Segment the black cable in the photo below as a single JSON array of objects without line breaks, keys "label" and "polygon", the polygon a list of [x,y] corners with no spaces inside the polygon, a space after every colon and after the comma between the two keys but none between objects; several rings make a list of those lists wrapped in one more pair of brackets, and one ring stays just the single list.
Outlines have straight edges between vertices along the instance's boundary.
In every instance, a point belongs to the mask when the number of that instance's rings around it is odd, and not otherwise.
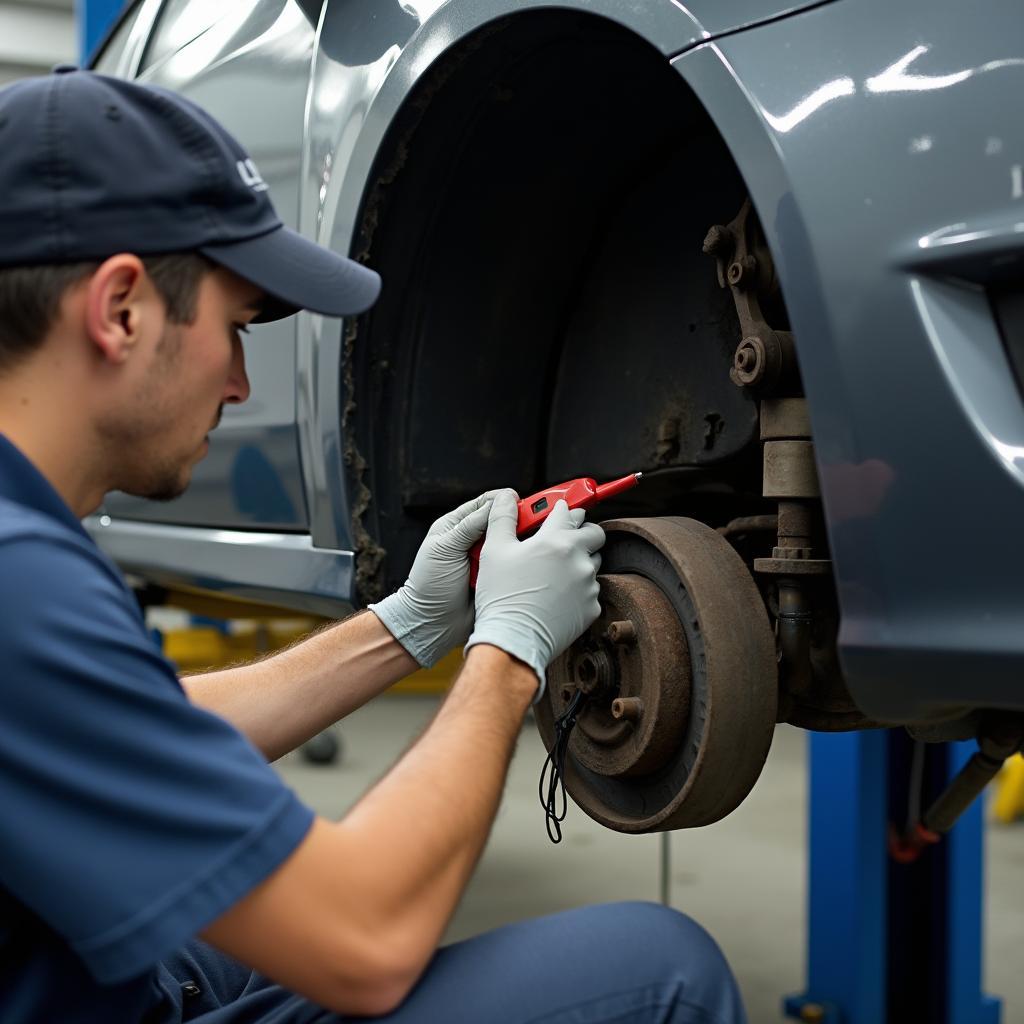
[{"label": "black cable", "polygon": [[[567,797],[564,780],[565,761],[571,734],[581,709],[587,700],[587,695],[581,690],[577,690],[563,713],[554,723],[555,738],[551,749],[547,755],[541,773],[538,792],[541,805],[545,812],[547,834],[552,843],[557,844],[563,839],[560,823],[565,820],[567,812]],[[561,811],[558,810],[558,794],[561,787]],[[545,788],[546,777],[548,782]]]}]

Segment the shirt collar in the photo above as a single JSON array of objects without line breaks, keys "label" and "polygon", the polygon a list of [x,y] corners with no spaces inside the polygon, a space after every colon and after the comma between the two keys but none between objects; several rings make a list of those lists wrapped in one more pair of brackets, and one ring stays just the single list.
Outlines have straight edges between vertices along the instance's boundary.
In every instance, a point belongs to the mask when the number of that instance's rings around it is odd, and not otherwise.
[{"label": "shirt collar", "polygon": [[87,533],[72,511],[49,482],[29,459],[12,442],[0,433],[0,497],[50,516],[87,537]]}]

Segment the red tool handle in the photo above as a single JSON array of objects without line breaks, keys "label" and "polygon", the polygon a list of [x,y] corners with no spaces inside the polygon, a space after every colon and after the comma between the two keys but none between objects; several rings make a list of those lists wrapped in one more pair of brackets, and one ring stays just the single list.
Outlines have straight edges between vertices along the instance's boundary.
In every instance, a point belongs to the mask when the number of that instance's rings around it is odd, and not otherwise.
[{"label": "red tool handle", "polygon": [[[521,538],[535,531],[547,517],[559,500],[565,500],[570,509],[579,508],[589,509],[601,501],[630,489],[638,483],[642,474],[637,472],[600,485],[592,478],[577,478],[551,487],[519,500],[518,509],[517,536]],[[475,587],[479,568],[479,560],[484,540],[480,539],[470,550],[470,588]]]}]

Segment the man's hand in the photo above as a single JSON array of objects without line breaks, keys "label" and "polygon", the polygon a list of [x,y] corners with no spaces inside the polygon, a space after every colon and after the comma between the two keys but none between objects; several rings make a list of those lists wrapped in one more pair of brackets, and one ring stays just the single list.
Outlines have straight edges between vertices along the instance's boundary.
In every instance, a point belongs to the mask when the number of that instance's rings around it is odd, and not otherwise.
[{"label": "man's hand", "polygon": [[585,513],[582,509],[569,510],[565,501],[559,501],[535,535],[521,542],[516,535],[518,514],[516,494],[506,489],[493,496],[487,528],[487,538],[482,550],[476,596],[476,624],[466,647],[490,643],[531,666],[540,681],[536,699],[544,692],[546,666],[566,648],[600,615],[599,588],[596,577],[601,561],[598,553],[606,537],[599,525],[584,523]]},{"label": "man's hand", "polygon": [[368,606],[390,632],[423,667],[430,667],[452,649],[465,643],[473,626],[474,606],[469,590],[469,550],[483,535],[487,525],[491,500],[498,491],[489,491],[434,522],[416,556],[407,581],[398,591],[379,602]]}]

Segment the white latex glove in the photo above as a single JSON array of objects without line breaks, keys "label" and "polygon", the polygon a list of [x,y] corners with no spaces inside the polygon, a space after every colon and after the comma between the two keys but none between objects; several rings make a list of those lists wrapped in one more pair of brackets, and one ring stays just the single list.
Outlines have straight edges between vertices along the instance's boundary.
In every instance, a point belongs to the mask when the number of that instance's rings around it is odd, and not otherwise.
[{"label": "white latex glove", "polygon": [[434,521],[418,551],[406,583],[396,592],[368,607],[411,655],[424,667],[430,667],[456,646],[464,644],[473,626],[474,606],[469,587],[469,550],[485,533],[492,497],[499,492],[489,491]]},{"label": "white latex glove", "polygon": [[515,491],[503,490],[494,495],[488,520],[486,540],[482,549],[476,592],[476,623],[466,647],[485,642],[500,648],[534,668],[540,683],[535,703],[545,691],[547,665],[562,652],[600,615],[598,575],[601,559],[597,552],[605,542],[604,532],[597,524],[583,523],[585,512],[581,509],[570,510],[564,500],[559,500],[536,534],[520,542],[516,535],[518,512]]}]

